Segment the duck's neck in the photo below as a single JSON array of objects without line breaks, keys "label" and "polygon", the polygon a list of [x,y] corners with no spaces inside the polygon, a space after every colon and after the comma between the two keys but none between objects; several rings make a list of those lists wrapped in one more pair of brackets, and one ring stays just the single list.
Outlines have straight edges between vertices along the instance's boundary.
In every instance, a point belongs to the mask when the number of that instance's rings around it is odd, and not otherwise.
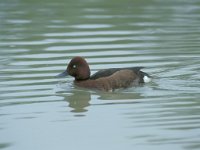
[{"label": "duck's neck", "polygon": [[76,77],[74,81],[78,82],[85,81],[90,79],[90,77],[83,79],[78,79]]}]

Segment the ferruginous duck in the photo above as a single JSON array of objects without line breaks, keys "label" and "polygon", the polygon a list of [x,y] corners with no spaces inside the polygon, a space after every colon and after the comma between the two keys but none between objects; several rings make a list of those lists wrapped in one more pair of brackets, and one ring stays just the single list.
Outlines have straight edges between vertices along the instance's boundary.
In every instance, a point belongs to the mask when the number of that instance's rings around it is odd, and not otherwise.
[{"label": "ferruginous duck", "polygon": [[70,75],[71,76],[75,78],[74,83],[76,86],[91,89],[105,91],[114,91],[115,89],[126,88],[139,85],[151,81],[151,78],[147,73],[140,71],[143,67],[134,67],[120,68],[116,68],[104,69],[99,71],[92,75],[90,75],[90,69],[88,64],[84,58],[82,57],[77,56],[72,59],[68,65],[66,70],[57,76],[58,77],[62,77]]}]

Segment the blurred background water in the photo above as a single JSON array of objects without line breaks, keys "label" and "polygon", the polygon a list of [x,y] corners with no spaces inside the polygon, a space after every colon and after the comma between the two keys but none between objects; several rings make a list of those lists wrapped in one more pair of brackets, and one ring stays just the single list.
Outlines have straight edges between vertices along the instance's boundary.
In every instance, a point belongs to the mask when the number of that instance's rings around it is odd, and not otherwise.
[{"label": "blurred background water", "polygon": [[[139,0],[46,0],[42,1],[36,0],[1,0],[0,5],[0,149],[11,150],[27,150],[46,149],[51,150],[60,149],[83,150],[121,149],[130,150],[134,149],[141,150],[164,150],[173,149],[180,150],[184,149],[189,150],[200,149],[200,41],[200,0],[194,0]],[[67,63],[75,56],[84,56],[89,63],[92,73],[105,68],[139,66],[144,66],[144,71],[154,76],[153,81],[143,86],[122,90],[112,93],[99,92],[77,88],[73,86],[73,80],[70,76],[65,79],[58,79],[53,76],[65,70]]]}]

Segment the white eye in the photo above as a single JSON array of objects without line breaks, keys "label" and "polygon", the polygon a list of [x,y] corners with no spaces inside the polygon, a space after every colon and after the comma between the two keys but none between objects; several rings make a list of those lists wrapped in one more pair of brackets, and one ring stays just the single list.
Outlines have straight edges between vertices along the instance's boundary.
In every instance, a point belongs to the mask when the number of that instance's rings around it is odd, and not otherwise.
[{"label": "white eye", "polygon": [[72,66],[74,70],[75,69],[78,67],[75,65]]}]

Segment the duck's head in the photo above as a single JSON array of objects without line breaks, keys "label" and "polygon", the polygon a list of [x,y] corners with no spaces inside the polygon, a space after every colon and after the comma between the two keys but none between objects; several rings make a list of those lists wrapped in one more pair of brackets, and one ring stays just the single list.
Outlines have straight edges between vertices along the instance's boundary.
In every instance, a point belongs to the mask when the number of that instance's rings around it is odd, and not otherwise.
[{"label": "duck's head", "polygon": [[69,75],[74,77],[76,81],[77,80],[86,80],[90,78],[90,69],[88,64],[84,58],[82,57],[76,56],[78,57],[74,57],[70,62],[68,65],[66,70],[58,75],[56,76],[59,77],[63,77]]}]

